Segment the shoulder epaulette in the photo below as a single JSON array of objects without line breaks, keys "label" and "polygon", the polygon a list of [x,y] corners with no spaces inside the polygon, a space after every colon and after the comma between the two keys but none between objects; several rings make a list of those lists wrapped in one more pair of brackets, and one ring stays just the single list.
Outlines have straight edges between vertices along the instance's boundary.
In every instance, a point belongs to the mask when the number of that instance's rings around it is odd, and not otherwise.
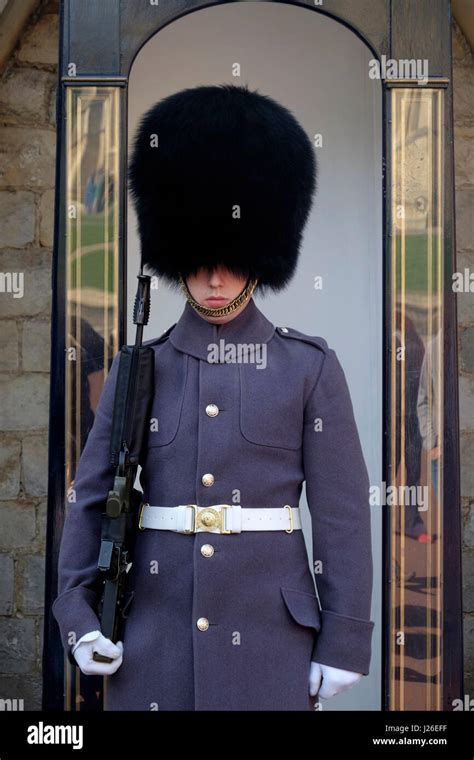
[{"label": "shoulder epaulette", "polygon": [[327,353],[329,349],[327,341],[323,338],[319,336],[313,336],[305,334],[293,328],[277,326],[276,329],[279,335],[284,337],[296,339],[316,346],[325,353]]}]

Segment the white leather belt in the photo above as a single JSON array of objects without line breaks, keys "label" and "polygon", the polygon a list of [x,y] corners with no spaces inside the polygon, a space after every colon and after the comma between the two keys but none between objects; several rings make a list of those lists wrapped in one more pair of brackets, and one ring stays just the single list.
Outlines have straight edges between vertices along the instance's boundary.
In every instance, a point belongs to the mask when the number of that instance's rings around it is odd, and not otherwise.
[{"label": "white leather belt", "polygon": [[148,504],[142,504],[139,522],[139,529],[147,528],[169,530],[181,533],[191,533],[206,532],[228,534],[246,531],[268,531],[283,530],[289,534],[295,529],[301,529],[300,510],[289,505],[279,508],[244,508],[239,505],[232,505],[220,504],[209,507],[202,507],[192,504],[170,507],[152,506]]}]

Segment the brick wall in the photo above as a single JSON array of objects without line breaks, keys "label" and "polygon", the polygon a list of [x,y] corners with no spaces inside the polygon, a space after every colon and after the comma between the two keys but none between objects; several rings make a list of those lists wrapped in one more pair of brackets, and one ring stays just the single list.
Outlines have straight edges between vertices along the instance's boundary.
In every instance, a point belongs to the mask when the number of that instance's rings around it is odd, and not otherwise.
[{"label": "brick wall", "polygon": [[[458,293],[458,335],[461,445],[461,487],[463,522],[463,588],[465,668],[465,693],[474,696],[474,465],[474,281],[472,293]],[[474,60],[473,53],[458,27],[455,23],[453,29],[454,133],[456,178],[455,182],[457,270],[461,272],[467,267],[474,278]]]},{"label": "brick wall", "polygon": [[0,689],[0,698],[23,699],[24,710],[41,708],[41,675],[47,475],[47,432],[48,426],[51,278],[55,161],[55,94],[58,48],[58,2],[42,2],[31,20],[0,79],[0,273],[24,273],[23,298],[18,279],[12,291],[0,294]]}]

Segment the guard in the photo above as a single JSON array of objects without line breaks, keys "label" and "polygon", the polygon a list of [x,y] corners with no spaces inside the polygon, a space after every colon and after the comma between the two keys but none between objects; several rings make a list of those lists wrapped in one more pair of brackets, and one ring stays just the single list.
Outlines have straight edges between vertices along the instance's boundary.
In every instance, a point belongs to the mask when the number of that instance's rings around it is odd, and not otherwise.
[{"label": "guard", "polygon": [[[113,643],[102,635],[97,614],[100,507],[115,479],[108,456],[117,362],[114,358],[75,477],[76,502],[68,507],[60,550],[58,595],[53,606],[65,649],[85,673],[108,675],[106,710],[252,710],[315,710],[315,703],[354,685],[369,672],[373,623],[370,619],[372,567],[368,477],[346,379],[337,355],[324,338],[305,334],[290,326],[274,326],[257,306],[253,296],[285,289],[295,272],[302,235],[316,190],[317,166],[311,141],[290,111],[270,97],[244,87],[225,84],[184,89],[158,102],[143,116],[135,137],[128,177],[138,220],[143,265],[186,298],[181,317],[159,338],[149,342],[155,353],[155,388],[147,444],[140,479],[145,498],[129,580],[134,596],[122,641]],[[311,517],[314,568],[310,567],[301,525],[299,502],[304,480]],[[93,661],[93,651],[114,659],[110,663]]]}]

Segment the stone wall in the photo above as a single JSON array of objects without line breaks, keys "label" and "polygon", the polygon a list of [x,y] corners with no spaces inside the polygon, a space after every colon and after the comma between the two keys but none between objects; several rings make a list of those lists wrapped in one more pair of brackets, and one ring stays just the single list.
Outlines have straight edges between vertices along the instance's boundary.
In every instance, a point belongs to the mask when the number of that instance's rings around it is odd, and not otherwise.
[{"label": "stone wall", "polygon": [[24,710],[41,708],[41,667],[43,624],[49,386],[51,284],[55,163],[55,96],[58,48],[58,2],[42,2],[31,20],[0,79],[0,273],[23,273],[23,298],[19,280],[5,281],[0,296],[0,692],[0,698],[23,699]]},{"label": "stone wall", "polygon": [[[458,294],[458,326],[460,413],[461,443],[461,487],[463,522],[463,585],[465,676],[465,693],[474,698],[474,465],[474,292]],[[463,272],[467,267],[474,279],[474,56],[460,29],[454,23],[453,32],[454,129],[455,159],[455,184],[457,271]]]}]

